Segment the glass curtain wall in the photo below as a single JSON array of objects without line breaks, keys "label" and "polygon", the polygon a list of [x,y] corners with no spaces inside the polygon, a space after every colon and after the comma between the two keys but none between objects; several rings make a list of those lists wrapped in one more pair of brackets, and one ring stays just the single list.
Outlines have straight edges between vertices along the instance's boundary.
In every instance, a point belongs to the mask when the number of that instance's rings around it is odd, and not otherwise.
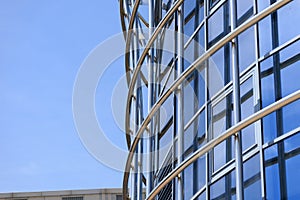
[{"label": "glass curtain wall", "polygon": [[[125,66],[129,88],[126,111],[126,136],[129,152],[125,169],[123,187],[124,199],[198,199],[299,199],[300,161],[300,102],[299,98],[300,86],[300,27],[298,23],[300,19],[300,0],[184,0],[119,0],[121,20],[126,46]],[[256,120],[243,125],[239,124],[257,116]],[[294,96],[290,103],[284,103]]]}]

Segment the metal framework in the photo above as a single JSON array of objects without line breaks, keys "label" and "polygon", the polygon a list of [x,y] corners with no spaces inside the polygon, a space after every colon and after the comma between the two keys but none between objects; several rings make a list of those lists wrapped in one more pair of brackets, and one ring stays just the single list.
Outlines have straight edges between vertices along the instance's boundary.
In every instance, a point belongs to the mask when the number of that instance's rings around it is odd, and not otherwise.
[{"label": "metal framework", "polygon": [[[290,167],[291,163],[299,163],[300,145],[299,133],[300,127],[300,85],[296,80],[289,84],[285,82],[300,73],[300,28],[296,26],[286,31],[287,18],[282,13],[291,12],[295,19],[287,19],[295,22],[300,19],[296,9],[300,8],[300,1],[285,0],[265,2],[255,0],[176,0],[119,0],[121,21],[126,42],[125,67],[129,89],[127,98],[125,122],[127,143],[129,152],[125,168],[123,183],[123,199],[141,199],[146,188],[146,199],[269,199],[278,198],[285,199],[300,196],[300,192],[293,187],[295,177],[300,178],[300,173]],[[265,38],[268,32],[269,41]],[[167,34],[171,29],[173,34]],[[271,187],[278,184],[278,188]]]}]

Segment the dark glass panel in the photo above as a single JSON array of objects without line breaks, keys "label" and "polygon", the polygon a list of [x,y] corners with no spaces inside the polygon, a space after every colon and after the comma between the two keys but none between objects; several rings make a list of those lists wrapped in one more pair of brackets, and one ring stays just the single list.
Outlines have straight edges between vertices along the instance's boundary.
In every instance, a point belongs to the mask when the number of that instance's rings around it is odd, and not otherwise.
[{"label": "dark glass panel", "polygon": [[260,171],[260,167],[259,156],[258,154],[256,155],[244,163],[244,168],[243,166],[244,174],[244,198],[247,199],[251,200],[254,199],[261,199],[261,186]]}]

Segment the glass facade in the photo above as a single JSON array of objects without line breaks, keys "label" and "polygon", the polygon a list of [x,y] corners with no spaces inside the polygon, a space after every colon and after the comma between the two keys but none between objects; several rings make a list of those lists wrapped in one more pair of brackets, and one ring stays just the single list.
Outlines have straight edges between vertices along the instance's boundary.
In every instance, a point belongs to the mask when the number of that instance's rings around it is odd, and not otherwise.
[{"label": "glass facade", "polygon": [[125,67],[129,89],[126,107],[126,138],[129,151],[123,179],[123,199],[143,199],[142,192],[146,189],[146,199],[200,199],[299,199],[300,159],[300,29],[297,22],[300,18],[300,0],[182,0],[119,0],[122,29],[126,42]]}]

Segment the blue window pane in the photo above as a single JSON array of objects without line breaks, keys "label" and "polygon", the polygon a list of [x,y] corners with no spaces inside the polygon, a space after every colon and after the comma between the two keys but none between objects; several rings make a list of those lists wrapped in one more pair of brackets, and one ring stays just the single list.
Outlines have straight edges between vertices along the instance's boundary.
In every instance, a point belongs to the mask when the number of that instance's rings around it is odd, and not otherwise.
[{"label": "blue window pane", "polygon": [[254,28],[252,27],[243,32],[238,37],[238,45],[239,61],[240,73],[248,67],[249,67],[249,65],[253,63],[255,59],[255,47],[254,32]]},{"label": "blue window pane", "polygon": [[209,59],[209,96],[211,97],[217,93],[224,85],[225,81],[224,80],[224,50],[223,48],[221,49],[211,56],[211,59]]},{"label": "blue window pane", "polygon": [[[242,84],[240,88],[241,92],[241,118],[242,120],[248,117],[254,113],[254,108],[253,89],[253,78],[251,77]],[[245,150],[255,143],[255,133],[254,124],[251,125],[247,127],[242,130],[242,147],[243,151]]]},{"label": "blue window pane", "polygon": [[200,157],[197,161],[198,168],[197,171],[198,176],[197,179],[198,179],[197,182],[197,189],[199,190],[205,185],[206,181],[206,166],[205,157],[204,156]]},{"label": "blue window pane", "polygon": [[271,51],[272,47],[272,41],[271,24],[271,17],[269,16],[259,22],[259,44],[260,56],[264,56],[267,53]]},{"label": "blue window pane", "polygon": [[236,190],[235,187],[236,187],[235,180],[235,170],[220,179],[216,182],[210,187],[210,199],[235,199]]},{"label": "blue window pane", "polygon": [[258,154],[256,155],[246,162],[244,164],[244,195],[245,199],[250,199],[248,200],[257,199],[261,199],[261,192],[260,173],[260,167],[259,156]]},{"label": "blue window pane", "polygon": [[282,91],[282,95],[283,97],[288,95],[300,89],[300,81],[298,81],[298,80],[300,76],[300,61],[298,61],[286,67],[281,70],[281,79]]},{"label": "blue window pane", "polygon": [[[300,167],[299,169],[300,163],[299,147],[300,145],[300,135],[299,133],[284,141],[286,155],[292,155],[293,156],[286,160],[286,168],[287,184],[287,188],[288,198],[294,200],[299,199],[300,193],[299,187],[300,171]],[[291,152],[295,152],[293,153],[291,154]]]},{"label": "blue window pane", "polygon": [[262,107],[265,107],[275,102],[275,97],[274,80],[274,75],[272,74],[266,77],[262,78],[261,82],[261,86],[262,102]]},{"label": "blue window pane", "polygon": [[185,0],[184,3],[184,11],[185,17],[191,13],[195,8],[196,5],[196,1],[194,0]]},{"label": "blue window pane", "polygon": [[224,29],[224,25],[223,20],[224,22],[223,13],[223,7],[221,7],[209,18],[208,23],[208,40],[209,42],[216,38],[216,37],[222,33]]},{"label": "blue window pane", "polygon": [[190,199],[193,195],[193,165],[191,165],[185,169],[184,172],[184,199]]},{"label": "blue window pane", "polygon": [[[286,161],[287,179],[287,187],[288,199],[291,200],[298,200],[300,196],[299,184],[300,176],[300,167],[299,169],[300,163],[300,156],[299,154],[296,156],[291,158]],[[299,146],[300,144],[298,144],[298,148]]]},{"label": "blue window pane", "polygon": [[204,27],[202,26],[199,31],[198,34],[198,42],[201,48],[199,49],[199,53],[201,56],[204,52],[205,48],[205,42],[204,44],[205,38],[204,31]]},{"label": "blue window pane", "polygon": [[184,34],[188,37],[190,37],[193,33],[195,30],[195,16],[194,16],[185,24],[184,29]]},{"label": "blue window pane", "polygon": [[205,100],[206,85],[205,83],[205,70],[202,70],[202,71],[198,73],[198,99],[199,107],[198,105],[199,109],[203,104],[204,106]]},{"label": "blue window pane", "polygon": [[206,192],[204,191],[201,195],[196,198],[196,200],[206,200]]},{"label": "blue window pane", "polygon": [[239,0],[235,3],[237,3],[237,17],[238,19],[244,15],[251,7],[252,9],[253,4],[253,0]]},{"label": "blue window pane", "polygon": [[[222,178],[215,183],[210,187],[210,191],[211,199],[217,199],[215,198],[225,199],[225,177]],[[222,197],[224,198],[221,198]]]},{"label": "blue window pane", "polygon": [[283,125],[284,133],[286,133],[290,131],[295,129],[296,128],[300,127],[300,100],[297,101],[288,105],[284,107],[282,112],[283,114]]},{"label": "blue window pane", "polygon": [[289,152],[297,148],[299,148],[300,144],[300,132],[299,132],[293,136],[292,137],[285,140],[284,142],[285,148],[285,152]]},{"label": "blue window pane", "polygon": [[257,0],[258,8],[258,10],[259,12],[266,8],[270,5],[270,0]]},{"label": "blue window pane", "polygon": [[[206,113],[205,110],[202,112],[201,112],[198,118],[198,138],[201,139],[205,137],[206,130],[205,129],[206,119],[205,121],[206,117],[205,118]],[[202,143],[201,141],[201,145],[204,141],[205,143],[205,139]]]},{"label": "blue window pane", "polygon": [[275,164],[268,167],[266,167],[265,172],[266,183],[266,187],[267,199],[278,200],[280,199],[280,190],[279,177],[278,168],[278,164]]},{"label": "blue window pane", "polygon": [[272,113],[267,116],[263,118],[263,131],[264,143],[271,141],[275,139],[277,134],[276,123],[276,114],[274,113]]},{"label": "blue window pane", "polygon": [[205,1],[201,0],[199,4],[199,8],[197,9],[199,9],[198,14],[199,24],[203,21],[204,17],[204,2]]},{"label": "blue window pane", "polygon": [[282,44],[288,41],[299,34],[300,32],[300,26],[298,26],[300,17],[300,11],[299,13],[300,8],[300,4],[298,0],[291,2],[287,5],[280,9],[279,9],[278,14],[278,18],[279,38],[279,43]]}]

